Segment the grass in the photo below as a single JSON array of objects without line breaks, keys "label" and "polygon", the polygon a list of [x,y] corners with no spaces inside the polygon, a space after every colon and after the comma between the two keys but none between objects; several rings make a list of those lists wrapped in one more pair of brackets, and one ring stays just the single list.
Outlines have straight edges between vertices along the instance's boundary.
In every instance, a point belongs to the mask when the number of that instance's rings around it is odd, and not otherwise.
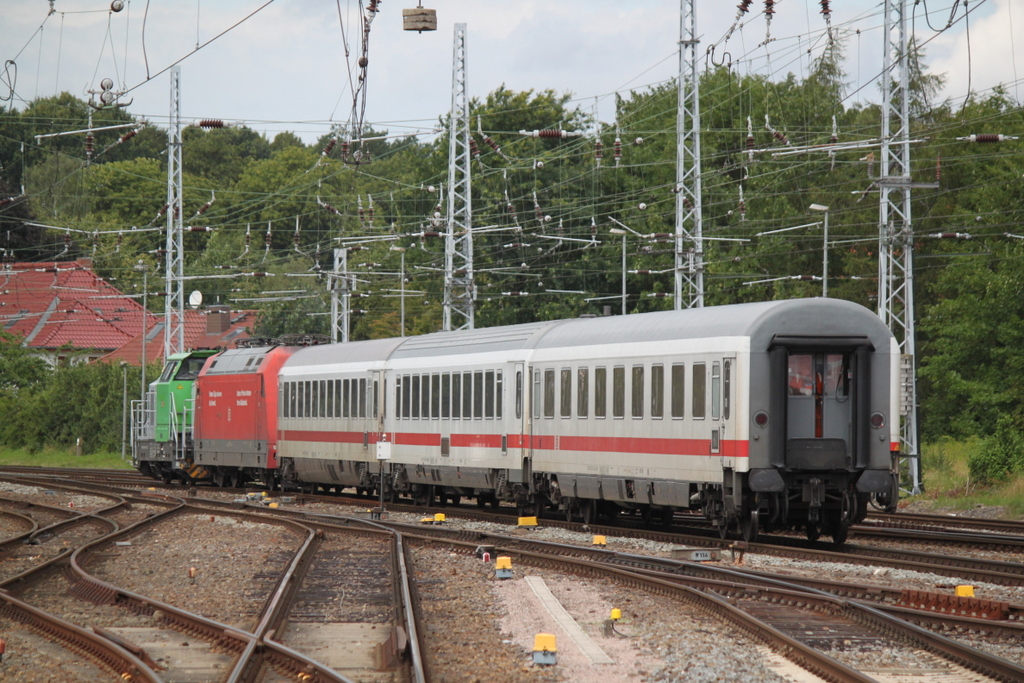
[{"label": "grass", "polygon": [[1005,517],[1016,518],[1024,517],[1024,477],[1018,474],[1003,482],[983,486],[972,480],[969,471],[968,463],[970,456],[981,448],[982,441],[975,436],[962,442],[945,437],[935,442],[923,444],[921,449],[922,457],[921,463],[925,493],[909,500],[925,503],[932,509],[946,509],[954,511],[962,511],[980,506],[991,507],[1003,507]]},{"label": "grass", "polygon": [[65,449],[49,447],[42,450],[33,452],[28,449],[15,449],[0,447],[0,465],[15,466],[60,467],[75,467],[101,469],[132,469],[130,457],[122,462],[120,453],[91,453],[80,456],[75,455],[74,449]]}]

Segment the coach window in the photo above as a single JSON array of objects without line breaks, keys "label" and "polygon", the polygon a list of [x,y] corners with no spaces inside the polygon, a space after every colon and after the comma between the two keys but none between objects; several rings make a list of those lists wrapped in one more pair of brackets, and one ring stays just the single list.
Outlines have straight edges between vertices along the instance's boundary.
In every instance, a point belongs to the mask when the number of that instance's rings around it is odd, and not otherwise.
[{"label": "coach window", "polygon": [[613,418],[624,418],[625,402],[625,370],[624,366],[617,366],[613,368],[613,377],[612,381],[613,387]]},{"label": "coach window", "polygon": [[314,380],[312,383],[311,411],[309,415],[314,418],[318,416],[319,412],[320,393],[319,392],[319,382]]},{"label": "coach window", "polygon": [[503,372],[499,370],[496,373],[495,384],[496,382],[495,393],[495,417],[500,420],[503,416],[503,405],[504,401],[503,386]]},{"label": "coach window", "polygon": [[607,369],[603,367],[599,367],[595,369],[594,378],[594,395],[595,399],[594,408],[594,416],[600,418],[605,418],[607,414]]},{"label": "coach window", "polygon": [[472,373],[466,371],[463,375],[463,393],[462,410],[463,418],[468,419],[473,418],[473,396]]},{"label": "coach window", "polygon": [[413,390],[413,382],[409,375],[403,375],[401,379],[401,417],[408,419],[413,418],[413,403],[409,396]]},{"label": "coach window", "polygon": [[494,371],[486,371],[484,374],[484,417],[493,419],[495,414],[494,409],[495,398]]},{"label": "coach window", "polygon": [[644,399],[645,369],[643,365],[635,365],[632,369],[631,398],[631,413],[633,418],[642,418],[644,415]]},{"label": "coach window", "polygon": [[342,393],[343,405],[342,416],[347,419],[350,415],[350,380],[346,379],[342,381],[343,389]]},{"label": "coach window", "polygon": [[420,409],[421,405],[420,401],[421,391],[421,375],[412,375],[411,380],[411,417],[415,419],[420,418]]},{"label": "coach window", "polygon": [[363,418],[367,417],[367,380],[364,378],[359,380],[359,417]]},{"label": "coach window", "polygon": [[671,370],[671,417],[679,419],[684,418],[685,414],[684,410],[685,406],[685,364],[673,364]]},{"label": "coach window", "polygon": [[452,403],[451,401],[452,418],[456,419],[460,419],[461,415],[461,398],[462,392],[461,377],[461,373],[453,373],[451,378],[452,386]]},{"label": "coach window", "polygon": [[577,369],[577,417],[584,418],[588,417],[589,391],[589,372],[588,368],[582,367]]},{"label": "coach window", "polygon": [[326,408],[327,398],[327,380],[320,380],[320,405],[319,416],[323,418],[328,416]]},{"label": "coach window", "polygon": [[440,375],[438,374],[433,374],[431,377],[431,417],[437,419],[440,415],[441,390]]},{"label": "coach window", "polygon": [[535,418],[539,418],[541,410],[541,401],[540,399],[542,394],[541,387],[541,372],[534,370],[534,378],[531,391],[531,401],[533,416]]},{"label": "coach window", "polygon": [[571,417],[572,407],[572,373],[571,368],[563,368],[560,372],[560,417],[567,418]]},{"label": "coach window", "polygon": [[325,400],[326,405],[325,408],[325,417],[333,418],[334,380],[326,380],[325,383],[326,387]]},{"label": "coach window", "polygon": [[473,417],[479,419],[483,417],[484,389],[484,372],[478,371],[473,374],[473,392],[474,396],[473,407],[474,408]]},{"label": "coach window", "polygon": [[517,420],[522,418],[523,398],[523,375],[522,371],[516,371],[515,388],[515,416]]},{"label": "coach window", "polygon": [[427,419],[431,417],[431,379],[429,374],[422,375],[421,390],[421,415],[423,419]]},{"label": "coach window", "polygon": [[731,360],[725,360],[723,364],[723,418],[727,420],[730,419],[731,387]]},{"label": "coach window", "polygon": [[664,418],[664,365],[652,365],[651,382],[651,417],[657,419]]},{"label": "coach window", "polygon": [[544,372],[544,394],[543,403],[544,417],[551,418],[554,416],[555,408],[555,371],[552,369],[546,369]]},{"label": "coach window", "polygon": [[311,407],[311,381],[304,381],[303,417],[308,417],[312,416]]},{"label": "coach window", "polygon": [[719,362],[713,362],[712,369],[711,390],[712,418],[718,420],[721,415],[721,367]]},{"label": "coach window", "polygon": [[440,418],[447,419],[451,417],[451,376],[448,372],[441,375],[440,406]]},{"label": "coach window", "polygon": [[696,419],[704,419],[706,414],[706,365],[703,363],[695,363],[693,367],[692,386],[692,417]]},{"label": "coach window", "polygon": [[334,381],[334,417],[338,418],[342,417],[342,393],[343,383],[341,379],[339,379]]}]

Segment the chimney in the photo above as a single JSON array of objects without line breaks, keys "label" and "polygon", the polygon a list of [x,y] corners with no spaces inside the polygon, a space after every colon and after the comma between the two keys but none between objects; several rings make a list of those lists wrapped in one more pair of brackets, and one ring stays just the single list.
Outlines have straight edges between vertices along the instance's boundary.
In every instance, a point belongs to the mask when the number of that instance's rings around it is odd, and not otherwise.
[{"label": "chimney", "polygon": [[216,305],[208,307],[207,316],[207,334],[221,334],[227,331],[230,326],[230,307],[223,305]]}]

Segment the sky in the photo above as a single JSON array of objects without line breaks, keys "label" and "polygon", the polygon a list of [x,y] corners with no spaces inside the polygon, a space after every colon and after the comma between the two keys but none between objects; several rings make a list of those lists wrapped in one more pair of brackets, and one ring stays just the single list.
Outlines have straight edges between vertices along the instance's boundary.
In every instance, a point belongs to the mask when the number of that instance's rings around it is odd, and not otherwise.
[{"label": "sky", "polygon": [[[329,132],[332,123],[345,124],[353,107],[348,68],[358,58],[357,0],[124,0],[121,12],[111,12],[111,0],[3,0],[0,9],[0,91],[1,105],[23,108],[28,101],[66,91],[86,100],[104,78],[112,78],[132,114],[165,126],[168,118],[170,76],[162,70],[181,60],[181,114],[185,123],[210,118],[243,123],[271,137],[287,129],[309,142]],[[603,122],[613,122],[615,93],[627,94],[674,78],[679,71],[680,0],[427,0],[424,5],[437,11],[437,32],[403,32],[401,10],[415,7],[415,0],[383,0],[369,34],[365,121],[393,133],[428,133],[450,107],[454,23],[467,24],[467,80],[470,97],[482,98],[497,88],[567,91]],[[948,77],[943,96],[959,102],[969,91],[982,94],[1000,83],[1020,102],[1018,78],[1024,78],[1024,0],[972,0],[967,27],[961,0],[928,0],[914,8],[913,27],[919,42],[925,44],[929,71]],[[817,0],[777,0],[770,28],[763,13],[764,0],[756,0],[727,42],[723,40],[737,17],[736,0],[696,0],[696,19],[702,57],[715,44],[714,60],[730,59],[737,71],[783,78],[789,71],[800,76],[825,45],[826,25]],[[831,0],[831,28],[845,38],[848,104],[878,101],[877,77],[882,65],[882,0]],[[959,21],[947,31],[935,32],[945,26],[953,10]]]}]

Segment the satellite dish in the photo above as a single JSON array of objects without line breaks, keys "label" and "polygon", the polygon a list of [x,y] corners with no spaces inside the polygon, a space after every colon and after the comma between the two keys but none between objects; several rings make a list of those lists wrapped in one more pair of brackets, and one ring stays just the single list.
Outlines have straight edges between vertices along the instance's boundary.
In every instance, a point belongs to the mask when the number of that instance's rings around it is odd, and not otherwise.
[{"label": "satellite dish", "polygon": [[203,296],[199,290],[194,290],[189,296],[189,306],[194,309],[199,308],[203,301]]}]

